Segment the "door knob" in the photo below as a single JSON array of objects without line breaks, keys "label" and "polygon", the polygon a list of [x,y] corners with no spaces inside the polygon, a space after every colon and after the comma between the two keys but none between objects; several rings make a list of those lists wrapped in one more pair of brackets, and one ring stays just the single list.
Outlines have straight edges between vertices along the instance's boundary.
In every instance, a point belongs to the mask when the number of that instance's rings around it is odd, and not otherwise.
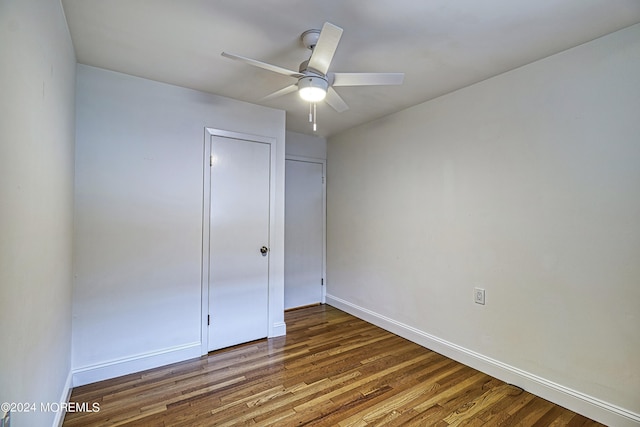
[{"label": "door knob", "polygon": [[266,254],[267,254],[269,250],[266,246],[262,246],[260,249],[260,253],[264,256],[266,256]]}]

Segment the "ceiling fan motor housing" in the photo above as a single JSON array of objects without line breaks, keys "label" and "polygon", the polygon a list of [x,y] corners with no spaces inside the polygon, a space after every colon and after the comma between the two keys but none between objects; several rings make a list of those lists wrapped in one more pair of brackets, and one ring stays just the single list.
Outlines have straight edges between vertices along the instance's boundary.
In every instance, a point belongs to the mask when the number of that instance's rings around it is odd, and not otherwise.
[{"label": "ceiling fan motor housing", "polygon": [[309,60],[306,60],[299,64],[299,72],[304,74],[322,77],[323,78],[328,77],[324,75],[319,71],[311,67],[309,67]]}]

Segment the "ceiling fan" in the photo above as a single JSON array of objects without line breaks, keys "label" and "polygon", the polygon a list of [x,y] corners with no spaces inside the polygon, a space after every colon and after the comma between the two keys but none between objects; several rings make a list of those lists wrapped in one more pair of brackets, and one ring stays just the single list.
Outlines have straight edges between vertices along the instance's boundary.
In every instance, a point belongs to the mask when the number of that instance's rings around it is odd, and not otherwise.
[{"label": "ceiling fan", "polygon": [[301,38],[304,46],[312,51],[310,58],[300,64],[298,72],[263,62],[222,51],[222,56],[277,73],[298,79],[297,83],[288,86],[264,97],[261,101],[266,101],[297,91],[302,99],[310,103],[310,122],[314,122],[314,131],[316,130],[315,121],[315,104],[323,100],[338,112],[346,111],[349,107],[334,89],[334,87],[347,86],[396,85],[402,84],[405,73],[339,73],[329,72],[330,65],[344,30],[326,21],[321,30],[309,30],[302,33]]}]

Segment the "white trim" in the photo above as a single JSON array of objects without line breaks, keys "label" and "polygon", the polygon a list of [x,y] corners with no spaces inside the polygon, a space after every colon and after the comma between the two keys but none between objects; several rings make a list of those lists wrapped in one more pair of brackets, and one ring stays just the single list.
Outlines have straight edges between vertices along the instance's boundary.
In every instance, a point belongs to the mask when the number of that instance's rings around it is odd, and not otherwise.
[{"label": "white trim", "polygon": [[327,304],[335,307],[409,340],[508,383],[516,385],[531,393],[605,424],[623,427],[640,426],[640,415],[629,410],[620,407],[509,365],[442,339],[410,326],[332,295],[327,295]]},{"label": "white trim", "polygon": [[269,338],[273,337],[282,336],[286,335],[286,323],[284,322],[274,322],[272,329],[272,335],[269,336]]},{"label": "white trim", "polygon": [[291,160],[307,162],[314,163],[321,163],[326,166],[326,159],[317,157],[302,156],[286,154],[285,159],[286,160]]},{"label": "white trim", "polygon": [[[64,404],[68,403],[69,401],[72,390],[72,384],[73,378],[71,369],[68,373],[59,401],[61,407],[64,407]],[[55,427],[62,427],[64,420],[66,412],[64,411],[57,411],[52,426]]]},{"label": "white trim", "polygon": [[75,387],[107,379],[113,378],[186,360],[202,356],[200,355],[201,342],[194,342],[181,345],[162,349],[155,351],[107,361],[74,369],[72,372],[73,377],[72,382],[73,386]]},{"label": "white trim", "polygon": [[327,210],[326,190],[327,186],[327,175],[326,171],[327,167],[327,163],[326,159],[313,157],[290,155],[285,155],[285,165],[287,160],[299,161],[303,162],[321,164],[322,168],[323,185],[322,188],[322,209],[323,217],[322,224],[323,228],[322,233],[322,278],[324,282],[321,297],[321,303],[326,304],[326,299],[327,279],[326,268],[327,228],[327,220],[326,216]]},{"label": "white trim", "polygon": [[210,136],[209,128],[205,128],[203,142],[203,167],[202,171],[203,181],[202,208],[202,243],[201,276],[201,347],[200,354],[204,355],[208,353],[208,315],[209,293],[208,278],[209,270],[209,239],[204,236],[209,236],[210,216],[210,202],[209,204],[211,182],[210,181],[210,173],[207,173],[210,166],[211,151]]}]

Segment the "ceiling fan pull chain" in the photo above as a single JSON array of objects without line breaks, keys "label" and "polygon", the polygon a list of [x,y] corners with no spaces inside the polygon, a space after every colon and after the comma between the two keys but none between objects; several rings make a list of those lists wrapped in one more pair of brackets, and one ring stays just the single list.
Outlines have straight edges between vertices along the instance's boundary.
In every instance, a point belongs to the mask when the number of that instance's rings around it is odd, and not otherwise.
[{"label": "ceiling fan pull chain", "polygon": [[313,131],[316,132],[317,130],[317,124],[316,120],[317,118],[316,107],[316,103],[313,103]]}]

